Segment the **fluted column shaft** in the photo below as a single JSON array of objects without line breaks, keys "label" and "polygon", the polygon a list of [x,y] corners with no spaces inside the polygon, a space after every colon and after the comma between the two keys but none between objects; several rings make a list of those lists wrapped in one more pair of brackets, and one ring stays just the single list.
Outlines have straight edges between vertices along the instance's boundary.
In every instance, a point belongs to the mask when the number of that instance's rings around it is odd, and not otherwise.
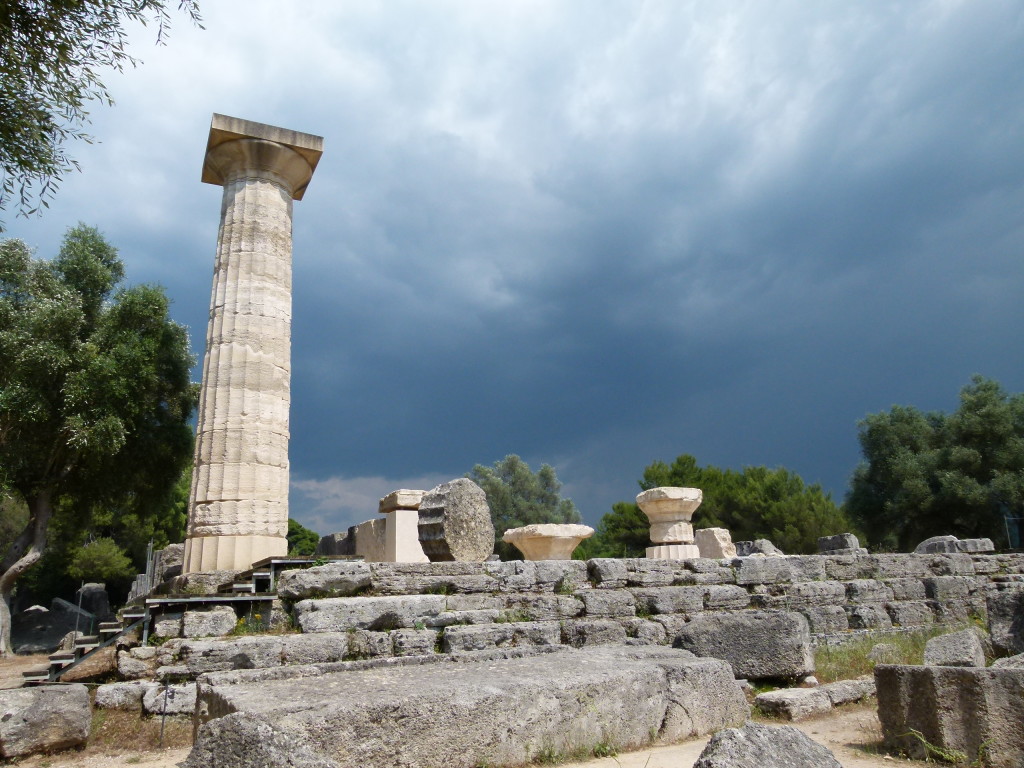
[{"label": "fluted column shaft", "polygon": [[198,417],[184,572],[245,569],[264,557],[286,555],[288,518],[292,216],[292,198],[302,191],[312,174],[311,163],[293,147],[257,136],[242,135],[208,148],[204,178],[210,169],[224,188]]}]

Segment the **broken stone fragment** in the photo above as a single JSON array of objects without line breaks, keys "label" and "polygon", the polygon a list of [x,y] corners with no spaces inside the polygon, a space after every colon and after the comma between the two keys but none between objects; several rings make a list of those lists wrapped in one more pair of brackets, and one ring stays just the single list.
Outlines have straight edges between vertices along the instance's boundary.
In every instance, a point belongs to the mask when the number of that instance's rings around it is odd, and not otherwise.
[{"label": "broken stone fragment", "polygon": [[419,539],[424,553],[431,562],[448,561],[483,562],[494,550],[494,529],[485,493],[482,488],[467,478],[459,478],[438,486],[425,494],[420,504],[418,525]]}]

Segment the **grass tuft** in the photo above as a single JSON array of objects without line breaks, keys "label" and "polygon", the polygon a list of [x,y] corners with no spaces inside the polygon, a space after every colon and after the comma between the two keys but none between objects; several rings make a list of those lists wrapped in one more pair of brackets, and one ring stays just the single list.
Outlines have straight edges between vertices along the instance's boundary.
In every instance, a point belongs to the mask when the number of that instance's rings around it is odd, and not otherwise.
[{"label": "grass tuft", "polygon": [[839,645],[831,644],[819,646],[815,651],[815,675],[821,683],[828,683],[872,674],[876,663],[867,656],[876,644],[883,642],[896,647],[885,663],[919,665],[923,663],[925,645],[929,639],[959,629],[946,626],[934,626],[916,631],[882,635],[857,637]]}]

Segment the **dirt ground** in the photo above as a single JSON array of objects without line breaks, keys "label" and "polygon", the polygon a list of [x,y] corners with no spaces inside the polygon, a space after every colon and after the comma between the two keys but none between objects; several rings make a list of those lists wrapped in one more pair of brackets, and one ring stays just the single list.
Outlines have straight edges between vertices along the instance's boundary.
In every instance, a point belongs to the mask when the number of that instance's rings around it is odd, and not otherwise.
[{"label": "dirt ground", "polygon": [[[158,719],[147,721],[149,733],[128,730],[127,723],[118,723],[112,719],[99,725],[103,743],[91,745],[82,751],[73,751],[47,756],[33,756],[17,763],[26,768],[117,768],[121,766],[143,766],[147,768],[174,768],[188,756],[190,727],[184,719],[169,720],[165,743],[172,744],[172,748],[139,748],[142,743],[157,744]],[[879,750],[881,732],[873,703],[864,705],[847,705],[827,715],[794,724],[802,731],[831,750],[844,768],[911,768],[927,764],[882,754]],[[578,763],[563,763],[564,768],[688,768],[697,760],[707,741],[707,737],[673,745],[661,746]],[[22,670],[47,664],[46,655],[0,659],[0,689],[20,686]]]}]

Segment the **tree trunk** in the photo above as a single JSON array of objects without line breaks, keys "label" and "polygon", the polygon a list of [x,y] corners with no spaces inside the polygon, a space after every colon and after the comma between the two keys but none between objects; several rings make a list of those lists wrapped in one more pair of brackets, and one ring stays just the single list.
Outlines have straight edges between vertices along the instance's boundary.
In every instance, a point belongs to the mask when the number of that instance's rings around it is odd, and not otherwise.
[{"label": "tree trunk", "polygon": [[0,566],[0,658],[9,656],[13,651],[11,644],[11,623],[10,600],[16,581],[34,564],[39,560],[45,550],[47,527],[52,514],[52,493],[49,488],[25,498],[29,511],[29,518],[24,530],[12,544]]}]

